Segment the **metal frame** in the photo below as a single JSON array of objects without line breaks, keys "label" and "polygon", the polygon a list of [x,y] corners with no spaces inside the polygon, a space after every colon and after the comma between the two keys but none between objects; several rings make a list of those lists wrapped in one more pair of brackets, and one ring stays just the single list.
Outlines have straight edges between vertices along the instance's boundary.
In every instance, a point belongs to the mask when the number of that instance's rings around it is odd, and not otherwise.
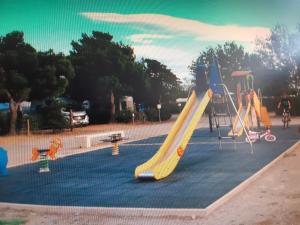
[{"label": "metal frame", "polygon": [[254,153],[253,149],[253,145],[251,140],[250,139],[248,132],[243,121],[238,113],[238,111],[231,96],[230,95],[230,94],[227,87],[224,83],[220,84],[217,85],[221,85],[225,91],[228,96],[231,103],[238,117],[239,121],[241,124],[248,140],[251,147],[251,151],[252,155]]}]

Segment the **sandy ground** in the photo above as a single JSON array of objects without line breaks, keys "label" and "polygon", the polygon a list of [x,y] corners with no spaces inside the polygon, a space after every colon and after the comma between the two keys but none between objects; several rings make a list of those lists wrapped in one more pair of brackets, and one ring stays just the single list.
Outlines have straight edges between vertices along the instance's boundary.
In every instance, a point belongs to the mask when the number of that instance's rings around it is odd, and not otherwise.
[{"label": "sandy ground", "polygon": [[[26,224],[72,224],[70,225],[89,224],[125,225],[138,224],[136,225],[150,224],[161,224],[172,225],[176,224],[197,225],[269,225],[277,224],[286,225],[300,225],[300,143],[293,152],[287,154],[254,182],[223,205],[218,208],[211,214],[203,218],[176,218],[172,217],[162,218],[132,217],[119,216],[119,217],[96,214],[85,214],[64,212],[58,213],[43,213],[25,209],[17,210],[5,206],[0,207],[0,219],[24,218],[27,222]],[[79,128],[74,131],[62,135],[67,136],[79,133],[86,133],[122,129],[134,140],[158,135],[167,133],[174,121],[157,124],[121,125],[109,125],[91,126],[80,130]],[[40,139],[47,140],[54,135],[33,135],[35,136],[0,137],[1,146],[7,148],[9,155],[16,155],[13,163],[21,164],[28,162],[29,147],[35,144],[36,140]],[[300,118],[293,118],[292,124],[300,124]],[[273,124],[280,124],[280,118],[273,118]],[[207,126],[206,120],[198,126],[200,127]],[[78,151],[74,149],[65,154],[71,154]]]}]

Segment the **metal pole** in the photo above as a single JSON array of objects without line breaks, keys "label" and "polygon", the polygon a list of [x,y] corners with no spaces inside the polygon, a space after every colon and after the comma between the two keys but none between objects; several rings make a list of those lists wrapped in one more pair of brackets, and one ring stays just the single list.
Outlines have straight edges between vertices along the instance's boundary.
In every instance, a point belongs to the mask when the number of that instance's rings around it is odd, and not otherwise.
[{"label": "metal pole", "polygon": [[161,120],[160,109],[158,109],[159,122],[161,122]]},{"label": "metal pole", "polygon": [[27,120],[27,136],[31,135],[30,134],[30,122],[28,118]]},{"label": "metal pole", "polygon": [[227,93],[235,111],[238,117],[239,121],[241,124],[248,140],[251,147],[251,152],[253,155],[254,150],[253,152],[253,146],[252,141],[251,141],[245,126],[239,114],[238,115],[238,110],[237,110],[233,101],[232,97],[231,97],[226,85],[224,84],[220,84],[218,85],[222,85],[224,89]]}]

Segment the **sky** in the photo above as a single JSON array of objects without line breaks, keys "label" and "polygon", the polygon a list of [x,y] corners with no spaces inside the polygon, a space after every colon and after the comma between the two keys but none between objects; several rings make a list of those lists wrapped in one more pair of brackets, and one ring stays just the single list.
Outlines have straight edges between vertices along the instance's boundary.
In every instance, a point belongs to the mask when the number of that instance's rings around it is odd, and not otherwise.
[{"label": "sky", "polygon": [[292,31],[300,21],[300,0],[294,0],[159,0],[0,0],[0,37],[14,30],[24,31],[25,40],[38,50],[47,50],[51,48],[56,52],[63,52],[68,55],[71,48],[70,41],[80,39],[82,33],[91,34],[93,30],[107,32],[114,36],[114,41],[127,44],[133,47],[137,60],[143,57],[155,59],[163,63],[182,79],[190,77],[190,72],[188,68],[201,52],[210,46],[222,44],[226,41],[234,41],[244,46],[245,50],[250,52],[254,50],[255,38],[265,38],[270,33],[270,29],[277,24],[284,24]]}]

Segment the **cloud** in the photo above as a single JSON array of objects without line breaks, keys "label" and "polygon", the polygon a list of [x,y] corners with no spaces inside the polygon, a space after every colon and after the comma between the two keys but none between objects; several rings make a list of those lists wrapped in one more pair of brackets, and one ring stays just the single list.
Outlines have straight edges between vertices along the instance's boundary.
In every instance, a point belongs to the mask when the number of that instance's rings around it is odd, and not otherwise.
[{"label": "cloud", "polygon": [[154,45],[145,45],[141,46],[137,45],[136,46],[132,46],[137,57],[137,58],[141,58],[143,57],[157,60],[163,63],[169,67],[167,68],[171,68],[173,73],[177,75],[180,78],[188,77],[189,73],[188,66],[191,64],[192,60],[196,58],[197,54],[192,54],[192,53],[175,48],[166,47],[162,46]]},{"label": "cloud", "polygon": [[152,25],[158,26],[170,31],[185,35],[194,35],[196,40],[205,41],[230,41],[253,42],[257,38],[263,38],[270,34],[270,29],[262,27],[248,27],[237,25],[214,25],[205,23],[195,20],[180,18],[166,15],[158,14],[128,14],[106,13],[86,12],[81,13],[81,15],[87,18],[95,21],[99,21],[124,24],[137,23]]},{"label": "cloud", "polygon": [[154,34],[135,34],[133,35],[132,35],[125,37],[135,43],[147,44],[151,44],[153,43],[153,39],[170,39],[173,37],[170,35]]}]

